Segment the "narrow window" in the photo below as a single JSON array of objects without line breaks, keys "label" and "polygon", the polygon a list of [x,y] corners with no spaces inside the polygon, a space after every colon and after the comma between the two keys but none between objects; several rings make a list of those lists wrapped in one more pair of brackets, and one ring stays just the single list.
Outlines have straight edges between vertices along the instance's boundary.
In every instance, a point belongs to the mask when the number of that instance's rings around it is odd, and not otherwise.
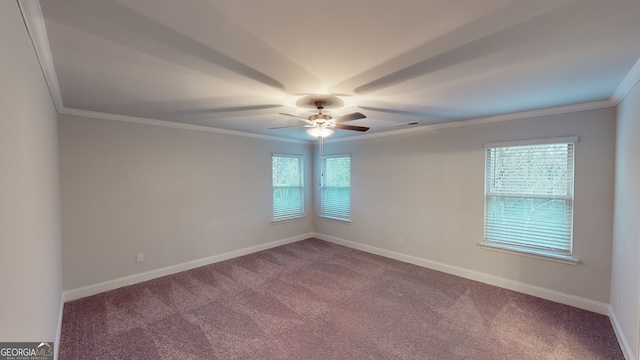
[{"label": "narrow window", "polygon": [[273,154],[272,157],[272,175],[273,197],[273,222],[287,220],[304,217],[304,199],[303,176],[303,160],[302,156],[296,155]]},{"label": "narrow window", "polygon": [[322,158],[322,169],[320,207],[320,216],[322,217],[350,222],[350,155],[336,155],[334,156],[327,156]]}]

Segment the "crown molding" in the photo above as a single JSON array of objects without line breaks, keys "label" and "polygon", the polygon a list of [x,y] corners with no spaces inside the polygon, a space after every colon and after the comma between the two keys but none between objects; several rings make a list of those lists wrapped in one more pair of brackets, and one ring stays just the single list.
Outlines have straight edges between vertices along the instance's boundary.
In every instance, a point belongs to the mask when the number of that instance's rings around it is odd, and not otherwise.
[{"label": "crown molding", "polygon": [[59,84],[54,67],[45,25],[43,16],[39,1],[18,0],[18,4],[21,12],[29,35],[31,39],[44,76],[55,107],[58,112],[64,107]]},{"label": "crown molding", "polygon": [[420,126],[403,129],[348,137],[331,140],[325,139],[324,142],[328,143],[359,140],[414,133],[441,130],[460,127],[495,123],[546,116],[607,108],[616,106],[616,102],[605,100],[554,107],[527,111],[493,116],[471,119],[445,122]]},{"label": "crown molding", "polygon": [[[347,137],[335,139],[324,139],[324,143],[333,143],[385,137],[413,133],[432,131],[502,122],[583,111],[613,107],[617,104],[610,100],[597,101],[514,113],[471,119],[445,122],[402,129]],[[316,143],[319,140],[300,140],[260,134],[195,125],[169,121],[98,112],[62,107],[57,113],[67,115],[100,119],[180,129],[263,139],[302,144]]]},{"label": "crown molding", "polygon": [[[219,129],[203,126],[172,122],[168,121],[127,116],[74,109],[64,107],[59,84],[54,66],[43,16],[39,1],[23,0],[17,0],[36,53],[57,112],[62,114],[125,122],[215,133],[305,144],[314,143],[314,140],[301,140],[229,130]],[[368,134],[358,135],[335,139],[324,139],[327,143],[359,140],[428,131],[433,131],[458,127],[493,123],[544,116],[604,108],[616,106],[640,80],[640,59],[639,59],[609,99],[605,100],[564,106],[541,109],[487,117],[438,123],[396,130]]]},{"label": "crown molding", "polygon": [[266,140],[303,144],[309,144],[309,141],[285,138],[274,136],[222,129],[190,124],[161,120],[121,115],[68,108],[63,108],[59,111],[59,114],[115,121],[171,128],[221,134],[236,136],[255,138]]},{"label": "crown molding", "polygon": [[610,99],[613,103],[617,104],[621,102],[624,98],[640,80],[640,57],[637,61],[612,95]]}]

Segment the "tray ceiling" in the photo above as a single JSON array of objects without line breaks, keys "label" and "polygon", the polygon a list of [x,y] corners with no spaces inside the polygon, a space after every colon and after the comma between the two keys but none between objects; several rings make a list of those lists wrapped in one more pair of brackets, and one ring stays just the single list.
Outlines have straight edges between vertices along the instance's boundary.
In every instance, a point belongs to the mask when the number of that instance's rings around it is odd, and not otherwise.
[{"label": "tray ceiling", "polygon": [[[93,113],[105,117],[159,120],[177,124],[310,141],[303,128],[268,130],[272,127],[305,125],[297,119],[277,114],[289,113],[305,117],[315,112],[300,101],[311,94],[336,97],[341,105],[327,110],[333,117],[357,111],[368,117],[348,124],[371,127],[367,134],[395,131],[417,121],[416,127],[584,103],[606,104],[635,70],[640,53],[640,2],[632,0],[589,1],[551,0],[409,0],[381,1],[241,0],[127,1],[46,0],[26,13],[31,22],[45,24],[35,40],[58,110],[63,113]],[[363,136],[356,132],[337,130],[332,138]]]}]

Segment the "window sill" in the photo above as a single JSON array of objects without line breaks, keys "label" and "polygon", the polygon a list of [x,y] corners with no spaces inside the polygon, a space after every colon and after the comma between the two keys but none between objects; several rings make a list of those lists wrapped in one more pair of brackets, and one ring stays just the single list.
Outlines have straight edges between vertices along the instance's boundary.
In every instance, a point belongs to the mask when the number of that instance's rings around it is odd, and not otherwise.
[{"label": "window sill", "polygon": [[318,216],[318,218],[326,220],[334,221],[342,223],[346,223],[350,224],[351,222],[351,220],[344,219],[332,217],[324,216]]},{"label": "window sill", "polygon": [[276,224],[288,222],[296,221],[308,218],[305,216],[301,216],[299,217],[289,218],[278,220],[272,220],[271,222],[272,224]]},{"label": "window sill", "polygon": [[526,252],[521,250],[517,250],[513,248],[506,246],[502,246],[493,244],[481,243],[477,245],[484,249],[529,257],[539,259],[556,262],[572,265],[576,265],[581,261],[577,258],[555,255],[548,254],[541,252]]}]

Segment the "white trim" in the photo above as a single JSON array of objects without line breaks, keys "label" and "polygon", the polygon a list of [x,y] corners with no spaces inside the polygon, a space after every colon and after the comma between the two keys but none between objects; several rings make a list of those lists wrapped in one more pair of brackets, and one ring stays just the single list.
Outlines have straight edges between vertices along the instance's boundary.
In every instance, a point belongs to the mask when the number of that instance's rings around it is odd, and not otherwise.
[{"label": "white trim", "polygon": [[441,123],[419,126],[398,130],[387,131],[332,139],[328,138],[323,141],[326,143],[330,143],[366,139],[405,134],[429,131],[433,131],[466,126],[480,125],[539,117],[593,110],[615,107],[617,104],[608,99],[604,100],[554,107],[493,116],[463,120],[445,122]]},{"label": "white trim", "polygon": [[338,153],[336,154],[324,154],[320,157],[323,159],[341,158],[344,157],[351,157],[351,154],[349,153]]},{"label": "white trim", "polygon": [[319,219],[333,221],[335,222],[351,224],[352,222],[350,218],[348,219],[341,218],[328,216],[324,215],[319,215],[317,216]]},{"label": "white trim", "polygon": [[127,286],[165,276],[230,259],[246,255],[295,242],[310,238],[314,235],[311,233],[307,233],[292,237],[263,244],[245,248],[211,256],[204,258],[183,263],[169,266],[149,271],[103,282],[65,291],[63,293],[63,297],[65,302],[71,301],[122,287]]},{"label": "white trim", "polygon": [[612,95],[610,99],[616,105],[623,100],[626,96],[640,80],[640,59],[637,61]]},{"label": "white trim", "polygon": [[524,250],[513,249],[508,246],[501,246],[496,244],[486,243],[478,243],[477,245],[486,250],[496,251],[499,252],[516,255],[534,258],[544,260],[567,264],[572,265],[576,265],[581,262],[578,258],[568,257],[557,256],[549,254],[528,252]]},{"label": "white trim", "polygon": [[62,328],[63,315],[64,305],[64,293],[61,293],[59,310],[57,328],[56,333],[56,337],[54,343],[54,359],[58,359],[60,344]]},{"label": "white trim", "polygon": [[188,130],[223,134],[236,136],[256,138],[268,140],[287,142],[302,144],[308,144],[311,142],[304,140],[298,140],[273,136],[238,131],[215,128],[205,126],[160,120],[129,116],[82,110],[66,108],[59,109],[60,114],[83,117],[88,117],[97,119],[110,120],[131,123],[164,127]]},{"label": "white trim", "polygon": [[496,142],[492,142],[484,143],[484,148],[494,148],[505,147],[518,146],[535,145],[548,144],[571,143],[576,143],[580,140],[578,136],[567,136],[563,137],[557,137],[549,138],[533,139],[519,140]]},{"label": "white trim", "polygon": [[302,154],[281,153],[280,153],[275,152],[270,155],[273,157],[284,157],[295,158],[299,158],[304,159],[304,155]]},{"label": "white trim", "polygon": [[301,215],[303,216],[294,217],[281,220],[272,220],[271,223],[273,225],[285,223],[290,222],[297,221],[305,219],[309,219],[308,218],[306,214]]},{"label": "white trim", "polygon": [[393,259],[473,280],[541,298],[582,309],[598,313],[604,315],[608,315],[609,304],[604,303],[568,294],[496,276],[476,271],[418,257],[376,247],[318,233],[314,233],[314,237],[348,247]]},{"label": "white trim", "polygon": [[[333,143],[398,135],[412,133],[432,131],[502,122],[569,113],[607,108],[617,106],[610,100],[597,101],[514,113],[471,119],[445,122],[397,130],[385,131],[369,134],[350,136],[342,138],[324,139],[324,143]],[[300,140],[231,130],[227,130],[203,126],[160,120],[113,114],[84,110],[62,107],[57,111],[61,114],[141,124],[215,133],[219,133],[240,136],[303,144],[315,144],[316,140]]]},{"label": "white trim", "polygon": [[613,307],[609,306],[609,313],[608,313],[614,332],[621,347],[624,356],[626,360],[636,360],[637,357],[632,350],[630,345],[619,322],[614,310],[613,311]]},{"label": "white trim", "polygon": [[39,1],[18,0],[18,4],[22,14],[26,26],[42,70],[56,110],[59,112],[64,108],[58,80],[54,67],[44,20]]}]

